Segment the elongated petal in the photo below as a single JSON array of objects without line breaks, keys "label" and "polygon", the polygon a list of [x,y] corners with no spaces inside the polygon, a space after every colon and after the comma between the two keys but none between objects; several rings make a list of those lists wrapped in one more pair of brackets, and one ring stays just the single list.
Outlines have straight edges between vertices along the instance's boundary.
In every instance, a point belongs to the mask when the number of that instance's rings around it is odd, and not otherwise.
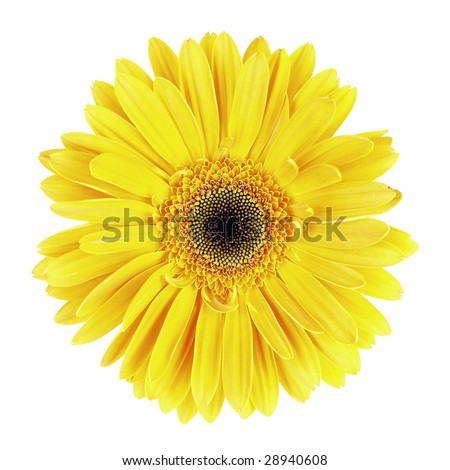
[{"label": "elongated petal", "polygon": [[179,59],[181,87],[182,92],[191,108],[204,135],[207,154],[210,158],[213,156],[218,147],[219,141],[219,116],[213,80],[210,67],[204,51],[198,43],[190,39],[184,43],[181,49]]},{"label": "elongated petal", "polygon": [[190,108],[182,94],[173,83],[163,78],[156,78],[154,85],[154,90],[156,95],[164,106],[174,122],[179,133],[182,138],[185,145],[188,150],[193,161],[206,158],[206,152],[204,139],[199,126]]},{"label": "elongated petal", "polygon": [[78,201],[55,203],[50,208],[56,213],[67,218],[101,224],[113,234],[117,232],[111,227],[114,225],[126,225],[137,222],[141,225],[148,223],[152,217],[157,212],[155,208],[143,202],[123,199],[105,198],[99,199]]},{"label": "elongated petal", "polygon": [[55,202],[63,202],[87,199],[94,199],[98,198],[109,197],[110,195],[71,181],[58,175],[52,175],[41,182],[41,188],[45,195],[47,196]]},{"label": "elongated petal", "polygon": [[279,388],[278,381],[278,375],[273,351],[259,334],[255,328],[253,334],[253,342],[254,346],[253,353],[254,366],[253,371],[253,379],[251,393],[250,397],[252,402],[259,411],[266,416],[270,416],[274,411],[277,404]]},{"label": "elongated petal", "polygon": [[177,407],[177,414],[179,419],[182,424],[185,424],[194,418],[198,411],[198,409],[192,395],[191,391],[189,391],[182,403]]},{"label": "elongated petal", "polygon": [[82,300],[101,282],[109,275],[104,273],[104,275],[98,276],[85,282],[71,286],[65,286],[61,287],[52,285],[48,285],[46,290],[48,294],[52,297],[59,299],[66,300]]},{"label": "elongated petal", "polygon": [[189,165],[191,159],[188,151],[175,125],[166,109],[150,88],[137,79],[130,75],[121,74],[116,77],[115,87],[118,98],[122,106],[139,131],[156,151],[169,162],[175,165]]},{"label": "elongated petal", "polygon": [[94,177],[112,184],[143,197],[150,197],[155,194],[164,199],[168,198],[170,194],[170,187],[155,170],[154,166],[144,158],[137,155],[132,158],[126,158],[121,155],[105,153],[93,159],[90,164],[91,172]]},{"label": "elongated petal", "polygon": [[225,319],[223,337],[223,352],[222,371],[223,385],[226,398],[232,407],[237,411],[242,410],[248,401],[250,395],[253,375],[253,344],[252,325],[245,301],[242,294],[239,294],[239,308],[226,313]]},{"label": "elongated petal", "polygon": [[277,354],[282,357],[288,359],[292,357],[292,348],[269,305],[258,287],[255,287],[248,290],[246,298],[248,302],[249,311],[252,321],[264,339]]},{"label": "elongated petal", "polygon": [[231,112],[234,97],[239,74],[242,67],[242,61],[237,47],[233,40],[227,33],[223,32],[217,38],[214,44],[211,67],[213,76],[217,100],[220,122],[220,139],[228,137],[228,123]]},{"label": "elongated petal", "polygon": [[213,310],[205,303],[200,311],[195,336],[195,344],[191,383],[193,397],[198,406],[207,405],[213,398],[219,385],[222,360],[222,343],[225,315]]},{"label": "elongated petal", "polygon": [[171,286],[167,286],[158,294],[145,312],[127,347],[124,359],[121,366],[120,374],[121,378],[127,378],[133,376],[149,359],[153,350],[156,339],[161,329],[172,301],[175,299],[178,289]]},{"label": "elongated petal", "polygon": [[286,285],[278,277],[271,277],[266,279],[264,286],[266,300],[270,301],[272,305],[272,309],[274,309],[279,317],[283,313],[288,315],[291,319],[297,323],[303,328],[308,331],[319,333],[323,331],[323,327],[310,315],[302,308]]},{"label": "elongated petal", "polygon": [[351,88],[349,85],[338,89],[331,93],[330,93],[329,97],[333,99],[336,103],[336,113],[321,136],[321,140],[331,137],[339,128],[345,120],[351,111],[355,103],[357,94],[356,88]]},{"label": "elongated petal", "polygon": [[328,96],[332,92],[338,88],[339,82],[336,70],[332,69],[328,69],[323,71],[322,71],[306,82],[304,86],[300,89],[294,97],[291,104],[292,113],[293,113],[307,102],[315,98]]},{"label": "elongated petal", "polygon": [[316,278],[300,267],[288,261],[284,261],[280,266],[278,270],[283,280],[291,291],[298,293],[296,299],[301,306],[312,316],[335,338],[343,343],[352,343],[356,341],[357,337],[357,331],[355,322],[349,314]]},{"label": "elongated petal", "polygon": [[319,349],[317,352],[319,358],[321,371],[321,377],[323,381],[332,386],[336,388],[339,388],[345,385],[345,380],[346,372],[342,368],[338,366],[327,358]]},{"label": "elongated petal", "polygon": [[122,108],[115,94],[114,88],[111,84],[101,81],[94,81],[91,87],[91,92],[94,100],[97,105],[101,106],[110,110],[125,119],[129,119]]},{"label": "elongated petal", "polygon": [[[128,157],[144,156],[148,159],[157,167],[155,169],[165,177],[166,172],[172,173],[171,165],[162,158],[149,144],[144,137],[136,128],[136,127],[116,114],[100,106],[94,106],[88,105],[85,109],[85,115],[87,121],[96,134],[107,138],[111,143],[93,139],[83,135],[84,139],[80,142],[79,134],[76,141],[99,153],[110,153],[122,155]],[[67,133],[63,137],[63,142],[67,140]],[[112,145],[115,143],[119,145]]]},{"label": "elongated petal", "polygon": [[369,154],[372,150],[374,146],[372,141],[362,136],[354,135],[342,135],[323,140],[310,148],[300,155],[297,160],[300,168],[308,167],[313,165],[324,164],[334,165],[339,167],[361,158]]},{"label": "elongated petal", "polygon": [[76,324],[85,321],[76,316],[76,312],[80,304],[80,301],[72,300],[67,302],[59,309],[54,318],[55,322],[62,325],[71,325]]},{"label": "elongated petal", "polygon": [[207,422],[212,423],[218,416],[222,408],[225,397],[221,377],[219,377],[219,382],[214,396],[210,402],[206,405],[202,404],[198,407],[199,411],[202,416]]},{"label": "elongated petal", "polygon": [[403,292],[402,286],[392,274],[382,268],[355,268],[364,278],[366,282],[365,286],[360,288],[359,291],[367,295],[378,298],[389,300],[399,300]]},{"label": "elongated petal", "polygon": [[180,339],[187,327],[193,313],[195,301],[197,296],[197,290],[191,285],[180,290],[172,304],[156,341],[151,359],[149,365],[149,375],[153,381],[163,374],[169,362]]},{"label": "elongated petal", "polygon": [[386,319],[377,308],[362,295],[358,292],[352,291],[334,286],[330,286],[329,288],[333,293],[341,304],[344,306],[354,319],[359,329],[362,329],[377,335],[389,335],[391,331],[390,325]]},{"label": "elongated petal", "polygon": [[151,88],[153,85],[153,81],[143,69],[138,65],[130,60],[124,58],[116,59],[116,74],[127,74],[131,75],[140,80],[146,85]]},{"label": "elongated petal", "polygon": [[374,219],[364,218],[366,219],[348,220],[341,219],[335,223],[313,223],[308,226],[308,233],[303,235],[308,242],[332,248],[345,249],[345,250],[373,245],[383,239],[389,231],[389,227],[385,222]]},{"label": "elongated petal", "polygon": [[[142,311],[151,303],[153,304],[153,301],[158,294],[167,286],[166,274],[170,272],[171,266],[167,264],[160,264],[162,265],[157,265],[155,270],[148,278],[134,297],[130,303],[125,314],[122,324],[122,328],[125,330],[130,327],[139,316]],[[171,290],[167,290],[166,295],[170,295]],[[163,299],[159,299],[158,303],[164,302]]]},{"label": "elongated petal", "polygon": [[270,74],[268,94],[263,119],[259,133],[249,153],[249,157],[255,161],[258,160],[265,148],[274,136],[286,99],[287,88],[289,83],[290,69],[290,60],[285,50],[278,50],[271,55],[268,62]]},{"label": "elongated petal", "polygon": [[304,84],[309,80],[313,72],[315,64],[315,51],[312,44],[307,43],[301,46],[290,56],[291,63],[291,67],[290,81],[288,91],[289,100],[292,101],[293,98]]},{"label": "elongated petal", "polygon": [[178,86],[179,82],[178,69],[178,60],[175,53],[173,51],[165,42],[157,38],[150,38],[148,46],[149,57],[155,77],[162,77],[167,79]]},{"label": "elongated petal", "polygon": [[311,101],[297,111],[280,131],[271,144],[267,156],[264,167],[268,172],[275,171],[280,161],[292,156],[297,161],[296,155],[300,153],[306,148],[314,143],[335,113],[335,106],[334,101],[328,98],[320,98]]},{"label": "elongated petal", "polygon": [[200,42],[200,44],[204,51],[210,65],[212,65],[212,61],[214,45],[217,39],[217,34],[215,33],[206,33],[203,37]]},{"label": "elongated petal", "polygon": [[269,69],[267,61],[265,57],[262,53],[257,53],[246,62],[239,74],[229,120],[228,131],[228,136],[234,140],[230,151],[232,157],[245,158],[254,142],[260,129],[263,118],[267,96],[269,80]]},{"label": "elongated petal", "polygon": [[413,240],[409,234],[397,228],[391,226],[389,232],[384,239],[385,241],[390,243],[396,246],[404,254],[405,258],[410,256],[416,252],[419,248],[417,243]]},{"label": "elongated petal", "polygon": [[368,181],[362,182],[357,181],[353,182],[342,182],[308,193],[302,194],[292,200],[294,202],[307,204],[313,208],[315,216],[324,219],[331,213],[332,220],[336,220],[342,215],[351,215],[353,210],[376,208],[390,202],[396,195],[396,191],[384,184],[379,182]]},{"label": "elongated petal", "polygon": [[88,234],[82,237],[80,241],[80,249],[85,252],[95,254],[108,254],[126,252],[141,249],[145,249],[150,252],[154,252],[161,248],[161,243],[156,241],[151,235],[148,230],[152,226],[137,225],[132,226],[127,226],[119,228],[115,226],[114,233],[110,230],[102,230]]},{"label": "elongated petal", "polygon": [[61,231],[43,240],[38,246],[40,254],[47,256],[53,256],[55,257],[78,248],[79,240],[85,235],[99,230],[101,225],[89,224],[84,224],[72,228]]},{"label": "elongated petal", "polygon": [[316,346],[328,359],[348,373],[357,373],[360,368],[360,359],[358,350],[356,346],[352,344],[345,344],[334,338],[329,334],[324,333],[319,335],[309,334],[311,340]]},{"label": "elongated petal", "polygon": [[355,270],[344,265],[315,256],[299,250],[289,250],[288,257],[316,277],[332,284],[352,289],[365,286],[365,278]]},{"label": "elongated petal", "polygon": [[252,41],[247,48],[243,56],[243,62],[245,62],[256,53],[261,53],[267,57],[271,56],[270,55],[270,47],[267,41],[264,37],[260,36]]},{"label": "elongated petal", "polygon": [[[92,312],[95,312],[107,299],[111,297],[116,290],[131,278],[148,269],[156,266],[161,263],[166,255],[163,253],[150,253],[139,256],[134,255],[130,260],[131,255],[127,253],[120,254],[114,254],[106,256],[102,255],[86,255],[87,259],[98,264],[104,260],[104,264],[109,259],[111,265],[115,260],[118,265],[113,273],[92,290],[89,295],[85,298],[78,311],[78,316],[83,317],[88,315]],[[79,268],[80,263],[75,267]],[[90,269],[94,269],[93,265]]]},{"label": "elongated petal", "polygon": [[83,344],[94,341],[105,335],[121,323],[126,307],[145,280],[148,275],[148,269],[133,277],[112,294],[87,320],[74,336],[72,340],[73,344]]},{"label": "elongated petal", "polygon": [[301,241],[297,244],[297,248],[325,259],[327,259],[352,266],[371,267],[378,267],[394,265],[402,261],[404,257],[401,250],[393,244],[383,240],[373,245],[352,249],[338,250],[333,247],[327,247],[316,243],[312,243]]},{"label": "elongated petal", "polygon": [[331,165],[320,164],[305,169],[299,172],[295,179],[288,184],[287,189],[291,197],[294,196],[318,190],[339,182],[340,182],[342,178],[339,169],[336,167]]},{"label": "elongated petal", "polygon": [[45,279],[50,285],[61,287],[71,286],[83,283],[89,280],[102,275],[113,272],[134,257],[142,253],[131,252],[116,254],[108,256],[96,255],[85,253],[79,249],[75,249],[51,261],[46,267],[43,273]]}]

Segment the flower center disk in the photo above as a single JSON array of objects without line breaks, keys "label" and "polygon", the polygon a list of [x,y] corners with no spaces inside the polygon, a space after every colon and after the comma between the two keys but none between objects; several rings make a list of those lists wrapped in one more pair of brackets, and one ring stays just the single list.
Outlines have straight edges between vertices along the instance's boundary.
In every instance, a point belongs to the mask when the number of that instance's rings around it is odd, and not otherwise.
[{"label": "flower center disk", "polygon": [[250,161],[244,162],[224,158],[215,162],[205,161],[179,171],[171,178],[172,195],[161,207],[161,216],[168,235],[165,247],[169,252],[169,258],[174,265],[174,272],[192,277],[197,287],[207,287],[218,295],[225,295],[236,287],[261,286],[266,277],[275,272],[277,263],[282,260],[286,247],[286,225],[287,215],[285,211],[288,201],[279,185],[268,175],[264,175],[260,164],[255,165]]},{"label": "flower center disk", "polygon": [[189,218],[189,236],[200,254],[214,262],[219,266],[224,268],[238,266],[248,262],[264,241],[265,231],[265,220],[264,211],[250,195],[241,189],[231,188],[219,188],[211,191],[194,206]]}]

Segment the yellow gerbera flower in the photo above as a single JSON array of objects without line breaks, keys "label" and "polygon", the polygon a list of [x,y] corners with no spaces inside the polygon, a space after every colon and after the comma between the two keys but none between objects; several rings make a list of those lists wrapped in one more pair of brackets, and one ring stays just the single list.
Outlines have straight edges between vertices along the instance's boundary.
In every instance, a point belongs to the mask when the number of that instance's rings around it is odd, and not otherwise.
[{"label": "yellow gerbera flower", "polygon": [[198,412],[208,421],[216,419],[225,399],[244,418],[256,409],[267,416],[275,411],[280,385],[295,399],[304,402],[321,379],[336,387],[344,385],[345,374],[359,372],[359,348],[370,348],[376,336],[390,333],[389,323],[365,296],[397,300],[403,290],[395,278],[383,268],[401,261],[418,249],[407,233],[371,217],[386,212],[401,200],[400,192],[376,180],[398,160],[385,131],[333,136],[355,104],[356,89],[341,85],[333,68],[313,75],[315,56],[313,46],[306,43],[289,56],[283,49],[272,52],[263,37],[252,41],[242,58],[229,34],[206,34],[200,44],[190,39],[183,44],[178,57],[162,40],[151,38],[148,52],[155,78],[127,59],[117,60],[115,85],[96,81],[92,88],[95,104],[86,107],[86,118],[95,134],[71,133],[62,135],[63,148],[42,152],[40,160],[54,174],[42,182],[43,191],[54,200],[53,212],[85,223],[45,239],[39,246],[44,257],[33,273],[48,283],[48,295],[67,301],[54,318],[60,324],[83,323],[72,341],[79,344],[96,340],[119,326],[118,331],[101,362],[105,366],[123,358],[120,375],[134,384],[135,396],[158,400],[162,411],[177,410],[180,421],[187,422]]}]

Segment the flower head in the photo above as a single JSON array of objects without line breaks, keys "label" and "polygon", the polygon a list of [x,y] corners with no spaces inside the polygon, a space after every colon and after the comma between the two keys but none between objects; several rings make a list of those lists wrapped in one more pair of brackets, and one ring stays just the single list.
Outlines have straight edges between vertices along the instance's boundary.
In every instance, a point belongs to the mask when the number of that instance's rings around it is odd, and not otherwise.
[{"label": "flower head", "polygon": [[375,335],[390,334],[389,324],[365,296],[397,300],[402,292],[399,283],[383,268],[401,261],[418,249],[408,234],[373,217],[394,207],[401,199],[400,192],[376,180],[398,160],[385,131],[334,136],[354,105],[356,89],[341,85],[333,68],[313,75],[315,53],[310,43],[302,46],[289,56],[283,49],[272,52],[263,37],[252,42],[242,57],[229,34],[207,34],[201,42],[185,41],[178,56],[162,41],[153,37],[148,44],[154,79],[130,60],[118,60],[115,85],[95,81],[92,90],[95,104],[86,107],[86,118],[94,133],[69,133],[62,136],[63,148],[42,152],[40,160],[54,174],[42,182],[43,191],[56,202],[51,207],[58,214],[84,223],[45,239],[39,246],[45,258],[35,267],[35,275],[47,282],[49,295],[66,301],[54,319],[61,324],[83,323],[73,339],[75,345],[96,340],[117,327],[116,335],[101,361],[106,366],[122,358],[121,377],[133,383],[136,396],[157,399],[164,413],[176,408],[181,422],[189,421],[198,411],[208,422],[217,418],[225,399],[244,418],[256,409],[267,416],[276,408],[280,384],[295,400],[304,401],[322,380],[336,387],[344,385],[345,374],[358,372],[360,365],[358,349],[372,347]]}]

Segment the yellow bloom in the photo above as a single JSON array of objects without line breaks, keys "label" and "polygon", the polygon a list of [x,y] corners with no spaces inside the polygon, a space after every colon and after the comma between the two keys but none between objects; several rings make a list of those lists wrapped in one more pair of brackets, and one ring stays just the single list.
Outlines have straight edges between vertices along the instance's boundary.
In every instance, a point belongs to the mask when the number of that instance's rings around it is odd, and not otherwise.
[{"label": "yellow bloom", "polygon": [[401,199],[400,192],[376,180],[398,159],[384,131],[334,136],[354,105],[356,89],[341,85],[333,68],[314,75],[315,53],[310,43],[302,46],[289,56],[283,49],[272,52],[263,37],[252,42],[242,57],[229,34],[207,34],[200,43],[190,39],[183,44],[178,57],[163,41],[153,38],[148,44],[154,79],[130,60],[117,60],[115,84],[95,82],[92,89],[95,104],[86,107],[86,119],[95,134],[69,133],[62,136],[63,148],[42,152],[40,160],[54,174],[42,182],[43,191],[56,202],[51,207],[59,215],[85,223],[51,236],[39,244],[43,258],[33,273],[48,283],[48,295],[67,301],[54,318],[60,324],[84,323],[73,338],[75,345],[93,341],[119,327],[101,362],[104,367],[122,358],[120,376],[133,383],[136,396],[158,399],[162,412],[177,410],[180,421],[187,422],[198,412],[208,421],[216,419],[225,399],[244,418],[256,409],[267,416],[276,408],[280,384],[295,400],[304,401],[322,380],[336,387],[343,386],[346,374],[359,372],[359,348],[370,348],[376,335],[387,335],[391,331],[386,319],[366,298],[399,299],[402,290],[396,279],[383,268],[401,261],[418,249],[408,234],[372,217],[393,208]]}]

